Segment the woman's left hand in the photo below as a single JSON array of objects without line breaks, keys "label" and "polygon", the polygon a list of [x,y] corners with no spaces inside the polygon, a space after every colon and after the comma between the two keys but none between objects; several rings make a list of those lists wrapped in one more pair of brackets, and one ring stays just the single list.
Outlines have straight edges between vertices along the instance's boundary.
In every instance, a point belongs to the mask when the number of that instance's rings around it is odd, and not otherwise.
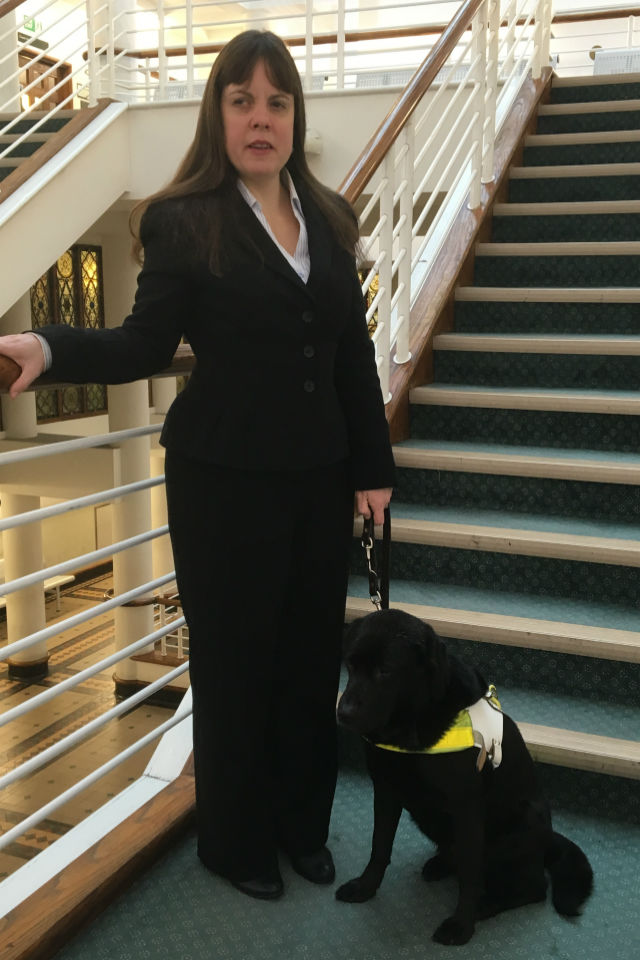
[{"label": "woman's left hand", "polygon": [[382,524],[384,521],[384,511],[390,501],[392,494],[392,488],[383,488],[371,490],[360,490],[356,491],[356,511],[365,518],[369,518],[373,514],[374,524]]}]

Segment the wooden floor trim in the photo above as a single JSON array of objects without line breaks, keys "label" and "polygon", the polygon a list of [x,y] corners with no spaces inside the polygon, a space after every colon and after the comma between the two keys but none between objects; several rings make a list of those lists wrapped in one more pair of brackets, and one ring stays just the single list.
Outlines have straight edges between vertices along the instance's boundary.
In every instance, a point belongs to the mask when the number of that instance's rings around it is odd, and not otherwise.
[{"label": "wooden floor trim", "polygon": [[622,463],[617,459],[607,461],[603,454],[603,459],[570,458],[565,455],[550,457],[523,454],[487,453],[470,450],[447,450],[405,446],[394,446],[394,457],[396,466],[405,468],[475,473],[504,476],[522,476],[549,479],[636,485],[640,484],[640,458],[635,462]]},{"label": "wooden floor trim", "polygon": [[455,298],[460,301],[491,301],[514,302],[526,301],[537,302],[584,302],[607,303],[640,303],[640,288],[603,288],[591,287],[587,288],[565,287],[560,288],[546,287],[469,287],[461,286],[456,289]]},{"label": "wooden floor trim", "polygon": [[407,519],[394,517],[392,536],[394,542],[509,554],[520,556],[535,556],[556,559],[640,567],[640,541],[534,530],[465,523]]},{"label": "wooden floor trim", "polygon": [[[633,663],[640,663],[640,633],[635,632],[538,619],[508,616],[477,611],[394,601],[393,607],[404,611],[430,624],[439,635],[479,642],[493,643],[504,646],[528,648]],[[373,607],[369,599],[349,597],[347,601],[347,620],[351,621],[372,611]]]},{"label": "wooden floor trim", "polygon": [[483,334],[458,333],[437,335],[434,339],[434,349],[447,351],[573,355],[640,356],[640,336],[614,335],[591,336],[575,335],[546,335],[536,336],[512,334],[497,335]]},{"label": "wooden floor trim", "polygon": [[412,389],[410,396],[411,403],[444,406],[454,406],[520,410],[540,410],[560,412],[598,413],[620,415],[640,415],[640,396],[621,395],[614,392],[578,391],[567,391],[491,389],[474,388],[462,390],[454,388],[424,386]]},{"label": "wooden floor trim", "polygon": [[195,808],[194,777],[182,774],[103,839],[80,856],[61,873],[0,920],[0,960],[46,960],[62,947],[68,938],[82,926],[93,919],[138,873],[147,867],[190,822]]}]

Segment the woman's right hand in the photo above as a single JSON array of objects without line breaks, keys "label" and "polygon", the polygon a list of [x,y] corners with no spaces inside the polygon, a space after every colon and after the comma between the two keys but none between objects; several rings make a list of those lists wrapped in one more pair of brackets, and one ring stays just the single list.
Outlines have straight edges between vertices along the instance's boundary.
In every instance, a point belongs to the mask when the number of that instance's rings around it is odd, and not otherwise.
[{"label": "woman's right hand", "polygon": [[43,373],[45,366],[45,360],[42,346],[37,337],[27,333],[11,335],[0,337],[0,354],[10,358],[22,369],[19,377],[10,385],[9,394],[14,399],[22,392],[39,376]]}]

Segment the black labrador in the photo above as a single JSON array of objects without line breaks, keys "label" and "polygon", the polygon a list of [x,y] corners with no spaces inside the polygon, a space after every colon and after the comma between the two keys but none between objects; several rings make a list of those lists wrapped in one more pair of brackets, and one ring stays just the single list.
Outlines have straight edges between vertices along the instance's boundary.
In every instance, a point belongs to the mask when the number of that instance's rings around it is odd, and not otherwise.
[{"label": "black labrador", "polygon": [[434,842],[438,851],[422,868],[425,881],[455,875],[459,889],[456,909],[437,928],[432,938],[442,944],[464,944],[473,936],[475,922],[514,907],[546,899],[546,869],[551,878],[553,904],[560,915],[575,916],[593,888],[591,864],[578,846],[552,829],[550,808],[538,784],[534,764],[515,722],[498,710],[479,671],[450,653],[430,626],[403,611],[389,610],[370,614],[351,625],[345,641],[345,660],[350,679],[337,707],[339,722],[365,737],[367,763],[374,787],[374,827],[371,857],[362,875],[342,885],[335,894],[339,900],[362,903],[375,895],[389,863],[396,829],[403,809],[407,810],[422,832]]}]

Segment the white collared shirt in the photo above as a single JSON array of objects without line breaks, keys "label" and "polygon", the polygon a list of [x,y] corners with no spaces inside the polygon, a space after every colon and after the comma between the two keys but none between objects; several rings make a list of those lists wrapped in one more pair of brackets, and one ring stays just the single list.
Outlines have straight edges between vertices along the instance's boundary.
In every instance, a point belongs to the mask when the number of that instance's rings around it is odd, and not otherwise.
[{"label": "white collared shirt", "polygon": [[260,204],[242,180],[238,179],[237,183],[240,193],[280,251],[302,280],[306,283],[310,273],[310,258],[308,246],[308,237],[304,215],[296,189],[289,172],[285,170],[293,212],[300,226],[298,239],[295,252],[293,256],[281,245],[275,236],[263,212]]}]

